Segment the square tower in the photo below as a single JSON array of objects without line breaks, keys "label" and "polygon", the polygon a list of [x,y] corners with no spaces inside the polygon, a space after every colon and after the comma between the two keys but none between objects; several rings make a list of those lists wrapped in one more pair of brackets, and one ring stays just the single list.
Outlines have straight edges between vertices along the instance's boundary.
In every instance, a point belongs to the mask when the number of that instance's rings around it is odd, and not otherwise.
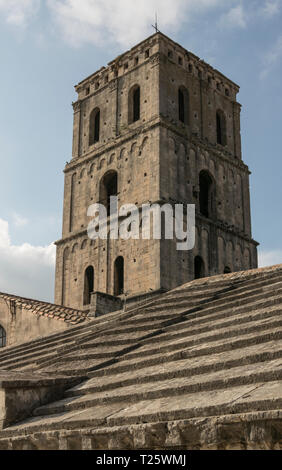
[{"label": "square tower", "polygon": [[[240,105],[236,100],[239,87],[210,66],[164,35],[158,32],[116,59],[77,85],[78,100],[74,104],[73,154],[71,162],[66,164],[62,239],[56,243],[57,251],[55,302],[74,308],[89,308],[92,292],[99,292],[114,296],[126,295],[132,297],[173,288],[195,278],[257,267],[257,244],[251,237],[251,227],[248,167],[241,160]],[[90,205],[98,202],[107,205],[111,195],[118,195],[119,205],[134,204],[140,208],[147,203],[196,204],[196,245],[192,251],[176,251],[176,240],[111,240],[90,240],[87,235],[88,218],[87,211]]]}]

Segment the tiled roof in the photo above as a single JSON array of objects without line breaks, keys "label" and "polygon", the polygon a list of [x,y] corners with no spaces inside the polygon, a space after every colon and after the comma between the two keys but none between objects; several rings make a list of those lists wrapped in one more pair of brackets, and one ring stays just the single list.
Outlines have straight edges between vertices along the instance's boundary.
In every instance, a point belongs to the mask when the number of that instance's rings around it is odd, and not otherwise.
[{"label": "tiled roof", "polygon": [[64,321],[71,324],[76,324],[84,322],[87,318],[88,313],[83,311],[62,306],[27,298],[22,297],[14,295],[4,293],[0,293],[0,297],[6,301],[10,302],[14,302],[16,306],[18,306],[37,315]]}]

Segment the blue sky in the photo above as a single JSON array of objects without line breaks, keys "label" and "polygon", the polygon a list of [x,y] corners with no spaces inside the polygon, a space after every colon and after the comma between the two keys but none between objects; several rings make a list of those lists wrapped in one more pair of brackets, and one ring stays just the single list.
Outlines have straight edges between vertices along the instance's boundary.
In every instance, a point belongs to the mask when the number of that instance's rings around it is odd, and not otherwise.
[{"label": "blue sky", "polygon": [[281,90],[282,62],[282,0],[142,0],[138,3],[130,0],[0,0],[0,43],[1,65],[0,84],[1,88],[0,125],[1,158],[0,191],[0,290],[52,301],[54,278],[54,249],[51,242],[60,238],[63,194],[63,170],[65,163],[71,159],[72,123],[71,102],[76,99],[73,85],[152,33],[151,24],[154,20],[154,12],[159,11],[159,29],[242,86],[238,99],[242,104],[242,132],[243,158],[252,171],[251,186],[253,237],[260,242],[260,265],[282,263],[281,216],[282,185],[281,124],[282,95]]}]

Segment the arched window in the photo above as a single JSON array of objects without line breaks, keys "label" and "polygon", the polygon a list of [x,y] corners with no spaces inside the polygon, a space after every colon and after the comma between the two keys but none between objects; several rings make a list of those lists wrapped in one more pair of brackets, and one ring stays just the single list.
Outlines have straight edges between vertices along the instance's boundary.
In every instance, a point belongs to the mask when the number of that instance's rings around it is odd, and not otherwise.
[{"label": "arched window", "polygon": [[100,109],[96,108],[91,112],[90,116],[89,129],[89,144],[90,146],[100,141]]},{"label": "arched window", "polygon": [[200,193],[199,197],[200,207],[200,212],[203,216],[211,218],[212,214],[214,205],[214,186],[213,181],[210,175],[207,171],[202,171],[200,172],[199,181]]},{"label": "arched window", "polygon": [[199,256],[196,256],[194,260],[194,275],[195,279],[205,278],[205,267],[203,259]]},{"label": "arched window", "polygon": [[116,259],[114,267],[114,295],[117,296],[123,294],[124,290],[124,258],[120,256]]},{"label": "arched window", "polygon": [[224,274],[228,274],[232,272],[230,267],[226,266],[224,269]]},{"label": "arched window", "polygon": [[178,93],[178,107],[179,119],[182,123],[187,124],[189,123],[189,96],[188,92],[186,88],[182,86],[182,87],[179,88]]},{"label": "arched window", "polygon": [[110,215],[110,200],[111,196],[117,196],[118,192],[118,176],[117,172],[114,171],[110,171],[105,174],[100,182],[100,204],[102,204],[106,207],[107,211],[107,215]]},{"label": "arched window", "polygon": [[216,118],[217,138],[217,143],[221,145],[225,146],[227,142],[226,135],[226,118],[224,113],[220,110],[218,110],[216,114]]},{"label": "arched window", "polygon": [[131,123],[136,122],[140,120],[140,86],[138,85],[134,85],[131,89],[129,93],[128,104],[129,107],[128,112],[128,122]]},{"label": "arched window", "polygon": [[84,295],[83,304],[86,305],[90,305],[91,301],[91,294],[93,293],[94,289],[94,270],[92,266],[90,266],[85,270],[84,281]]},{"label": "arched window", "polygon": [[6,345],[6,332],[4,328],[0,325],[0,348],[4,348]]}]

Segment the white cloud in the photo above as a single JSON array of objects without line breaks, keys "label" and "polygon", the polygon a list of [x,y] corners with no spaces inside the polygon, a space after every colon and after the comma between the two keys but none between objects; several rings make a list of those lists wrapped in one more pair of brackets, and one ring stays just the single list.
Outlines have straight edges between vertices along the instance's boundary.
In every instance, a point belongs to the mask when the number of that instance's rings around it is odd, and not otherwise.
[{"label": "white cloud", "polygon": [[220,26],[227,28],[239,28],[243,29],[246,28],[247,24],[247,16],[246,12],[245,12],[242,4],[241,4],[232,8],[226,13],[222,15],[219,22]]},{"label": "white cloud", "polygon": [[13,222],[15,226],[19,228],[22,227],[26,226],[28,223],[28,219],[16,213],[14,213],[12,217],[13,217]]},{"label": "white cloud", "polygon": [[30,19],[36,14],[39,8],[41,0],[0,0],[0,15],[3,15],[7,23],[17,26],[25,26]]},{"label": "white cloud", "polygon": [[259,251],[258,254],[258,261],[259,267],[265,267],[280,264],[282,264],[282,250],[274,250],[272,251]]},{"label": "white cloud", "polygon": [[282,35],[280,35],[277,40],[276,42],[271,49],[267,52],[263,58],[263,69],[260,75],[261,80],[262,79],[266,78],[271,71],[274,66],[282,59]]},{"label": "white cloud", "polygon": [[129,0],[48,0],[48,5],[53,13],[54,19],[62,33],[65,40],[73,46],[79,46],[86,43],[99,44],[116,42],[123,46],[127,46],[143,39],[147,34],[154,32],[150,25],[154,22],[155,12],[158,12],[159,20],[159,28],[167,33],[179,30],[185,20],[189,20],[190,15],[195,15],[213,7],[226,5],[226,0],[144,0],[137,2]]},{"label": "white cloud", "polygon": [[37,246],[33,246],[27,243],[20,245],[13,245],[10,238],[8,222],[0,219],[0,292],[12,293],[41,300],[53,301],[54,277],[55,255],[55,247],[53,244],[43,247]]},{"label": "white cloud", "polygon": [[261,10],[261,14],[267,18],[271,18],[277,14],[279,13],[281,5],[281,0],[266,0],[265,4],[264,5]]}]

